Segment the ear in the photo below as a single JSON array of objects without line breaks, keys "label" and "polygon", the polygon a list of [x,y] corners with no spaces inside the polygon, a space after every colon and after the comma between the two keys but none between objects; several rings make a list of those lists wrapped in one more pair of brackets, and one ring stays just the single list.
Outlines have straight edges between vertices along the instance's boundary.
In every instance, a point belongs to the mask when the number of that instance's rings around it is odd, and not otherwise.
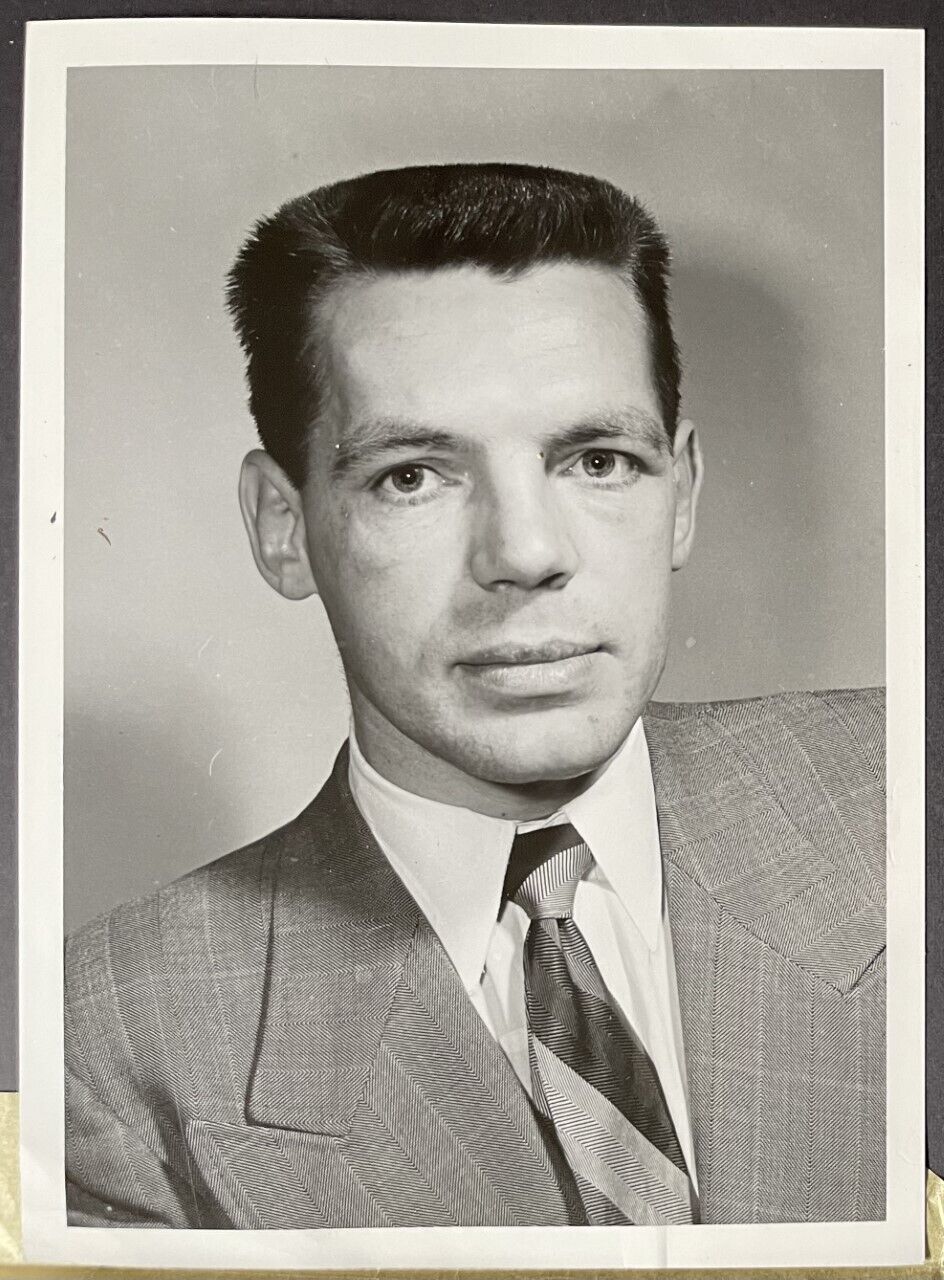
[{"label": "ear", "polygon": [[694,538],[696,509],[703,478],[704,467],[701,449],[693,423],[683,419],[678,425],[673,444],[673,469],[676,507],[672,559],[672,569],[676,570],[684,566],[688,559]]},{"label": "ear", "polygon": [[289,478],[267,452],[256,449],[247,454],[242,464],[239,486],[240,507],[256,565],[263,578],[286,599],[300,600],[317,592],[308,557],[301,495]]}]

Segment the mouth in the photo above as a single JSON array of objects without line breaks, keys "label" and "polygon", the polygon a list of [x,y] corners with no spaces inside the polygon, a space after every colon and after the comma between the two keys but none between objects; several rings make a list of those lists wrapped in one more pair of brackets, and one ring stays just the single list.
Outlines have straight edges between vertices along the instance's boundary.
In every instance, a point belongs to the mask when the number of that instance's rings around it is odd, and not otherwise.
[{"label": "mouth", "polygon": [[599,645],[561,640],[551,640],[538,644],[514,643],[510,642],[484,648],[462,660],[459,665],[473,667],[531,665],[564,661],[600,651]]},{"label": "mouth", "polygon": [[477,651],[456,665],[462,675],[479,688],[504,696],[529,698],[556,696],[572,696],[581,692],[592,677],[593,669],[602,650],[601,646],[578,642],[554,640],[536,644],[504,643]]}]

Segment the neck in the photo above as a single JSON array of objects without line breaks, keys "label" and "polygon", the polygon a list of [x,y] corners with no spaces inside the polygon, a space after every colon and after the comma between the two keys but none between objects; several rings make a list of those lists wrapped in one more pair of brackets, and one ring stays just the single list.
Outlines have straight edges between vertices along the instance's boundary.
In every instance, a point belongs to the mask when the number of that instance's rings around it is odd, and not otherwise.
[{"label": "neck", "polygon": [[605,765],[577,777],[529,781],[525,783],[503,783],[474,776],[428,751],[398,730],[352,689],[352,711],[358,746],[367,762],[388,781],[408,792],[441,803],[466,808],[487,816],[521,822],[550,816],[588,788]]}]

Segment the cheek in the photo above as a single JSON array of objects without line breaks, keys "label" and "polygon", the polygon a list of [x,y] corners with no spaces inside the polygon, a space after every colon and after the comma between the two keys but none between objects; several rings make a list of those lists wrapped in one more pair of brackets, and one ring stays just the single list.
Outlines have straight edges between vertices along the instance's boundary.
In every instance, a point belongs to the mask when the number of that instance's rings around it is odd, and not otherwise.
[{"label": "cheek", "polygon": [[314,575],[335,632],[347,632],[354,643],[367,642],[374,651],[382,650],[395,658],[422,644],[435,624],[435,620],[449,610],[462,559],[449,523],[422,509],[365,512],[357,501],[339,502],[309,524],[309,546]]},{"label": "cheek", "polygon": [[624,502],[614,502],[606,495],[597,496],[574,512],[571,527],[580,546],[583,560],[607,576],[619,594],[639,595],[642,584],[657,585],[670,573],[674,525],[674,504],[668,486],[645,485],[630,491]]},{"label": "cheek", "polygon": [[669,496],[660,489],[637,495],[618,512],[610,507],[597,519],[585,523],[581,550],[590,594],[581,593],[589,609],[598,614],[621,653],[628,674],[646,672],[653,663],[660,661],[667,627],[670,588],[674,509]]}]

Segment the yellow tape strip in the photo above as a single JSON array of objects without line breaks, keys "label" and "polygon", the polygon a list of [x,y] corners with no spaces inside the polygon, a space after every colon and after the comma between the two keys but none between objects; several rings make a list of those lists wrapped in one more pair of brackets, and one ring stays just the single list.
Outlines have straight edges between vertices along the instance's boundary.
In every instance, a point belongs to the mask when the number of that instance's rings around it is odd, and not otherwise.
[{"label": "yellow tape strip", "polygon": [[0,1263],[11,1263],[20,1260],[19,1162],[18,1157],[19,1135],[18,1094],[0,1093]]}]

